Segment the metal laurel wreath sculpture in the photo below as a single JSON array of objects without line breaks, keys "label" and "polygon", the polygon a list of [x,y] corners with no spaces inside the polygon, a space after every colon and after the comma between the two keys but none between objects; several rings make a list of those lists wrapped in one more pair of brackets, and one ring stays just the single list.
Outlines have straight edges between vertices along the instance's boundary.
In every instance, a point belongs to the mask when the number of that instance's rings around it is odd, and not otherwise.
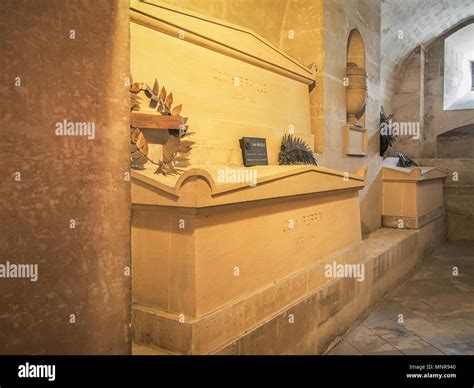
[{"label": "metal laurel wreath sculpture", "polygon": [[[185,156],[191,151],[194,142],[187,139],[194,134],[189,132],[188,133],[187,118],[182,118],[182,124],[179,129],[167,129],[160,143],[163,147],[163,155],[162,160],[155,162],[148,157],[148,144],[142,131],[138,128],[131,126],[131,156],[132,166],[136,168],[142,168],[145,163],[150,162],[158,166],[155,174],[172,175],[176,175],[181,173],[184,169],[178,167],[183,167],[188,165],[189,158]],[[172,107],[173,101],[173,97],[172,93],[167,94],[164,85],[161,89],[156,78],[152,88],[142,83],[132,83],[130,89],[130,107],[131,111],[140,111],[143,100],[147,102],[150,113],[154,113],[150,109],[154,110],[158,113],[165,116],[179,116],[182,109],[182,105]]]}]

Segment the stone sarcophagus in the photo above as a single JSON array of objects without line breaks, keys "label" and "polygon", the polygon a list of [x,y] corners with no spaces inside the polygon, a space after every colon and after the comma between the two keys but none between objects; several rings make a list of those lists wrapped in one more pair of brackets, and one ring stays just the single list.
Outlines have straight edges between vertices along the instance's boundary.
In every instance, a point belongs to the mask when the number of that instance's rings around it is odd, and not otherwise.
[{"label": "stone sarcophagus", "polygon": [[382,222],[383,226],[398,228],[418,229],[437,218],[443,215],[445,211],[443,193],[443,182],[446,176],[444,172],[433,167],[384,167],[382,170],[383,194],[382,207]]},{"label": "stone sarcophagus", "polygon": [[[158,79],[173,91],[174,99],[181,104],[195,143],[189,156],[189,164],[180,175],[155,174],[156,166],[147,163],[144,169],[132,171],[132,282],[134,339],[139,342],[151,343],[167,351],[184,354],[204,354],[218,352],[237,339],[254,330],[282,311],[303,301],[330,281],[324,274],[324,265],[340,252],[339,263],[359,262],[362,258],[358,191],[364,186],[364,176],[316,166],[281,166],[277,164],[281,139],[289,131],[313,145],[310,123],[308,86],[314,82],[312,72],[280,52],[251,31],[149,1],[131,1],[131,62],[134,81]],[[244,168],[239,141],[243,137],[266,138],[269,165]]]}]

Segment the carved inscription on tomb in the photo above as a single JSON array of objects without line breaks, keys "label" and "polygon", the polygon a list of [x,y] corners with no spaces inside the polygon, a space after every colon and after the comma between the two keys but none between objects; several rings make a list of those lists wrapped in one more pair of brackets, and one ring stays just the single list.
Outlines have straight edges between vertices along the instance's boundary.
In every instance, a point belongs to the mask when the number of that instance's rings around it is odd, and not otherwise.
[{"label": "carved inscription on tomb", "polygon": [[212,68],[213,75],[213,79],[232,87],[231,92],[232,99],[245,102],[256,103],[256,99],[259,94],[264,95],[268,93],[268,87],[266,83],[254,80],[237,74],[233,74]]},{"label": "carved inscription on tomb", "polygon": [[307,232],[309,233],[302,234],[296,237],[295,241],[297,245],[306,243],[307,242],[312,241],[317,239],[317,235],[316,232]]},{"label": "carved inscription on tomb", "polygon": [[309,214],[303,216],[302,219],[304,225],[309,226],[313,224],[315,224],[321,220],[321,213],[317,212]]},{"label": "carved inscription on tomb", "polygon": [[299,216],[293,219],[286,220],[283,226],[282,231],[286,233],[291,233],[292,239],[296,245],[301,245],[313,241],[317,241],[318,231],[322,218],[322,212],[314,212]]}]

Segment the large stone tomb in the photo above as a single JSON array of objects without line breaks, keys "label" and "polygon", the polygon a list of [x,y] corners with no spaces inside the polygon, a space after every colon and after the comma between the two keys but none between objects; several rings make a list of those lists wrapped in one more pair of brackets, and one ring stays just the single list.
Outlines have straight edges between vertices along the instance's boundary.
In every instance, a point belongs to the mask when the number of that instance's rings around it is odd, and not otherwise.
[{"label": "large stone tomb", "polygon": [[[250,31],[155,2],[131,1],[131,59],[134,82],[152,82],[156,76],[173,94],[175,103],[183,104],[183,115],[189,117],[189,130],[196,133],[189,167],[179,176],[154,175],[155,166],[147,164],[144,170],[132,171],[132,271],[133,327],[135,341],[153,344],[167,351],[184,354],[202,354],[216,352],[246,334],[253,331],[290,306],[299,304],[331,280],[324,276],[324,263],[340,251],[340,262],[358,262],[363,259],[358,192],[364,185],[363,168],[355,174],[313,166],[277,166],[277,158],[282,136],[290,130],[312,145],[308,88],[314,81],[312,72],[285,55]],[[243,167],[239,140],[243,137],[264,137],[267,141],[269,166]],[[233,179],[251,174],[252,180]]]}]

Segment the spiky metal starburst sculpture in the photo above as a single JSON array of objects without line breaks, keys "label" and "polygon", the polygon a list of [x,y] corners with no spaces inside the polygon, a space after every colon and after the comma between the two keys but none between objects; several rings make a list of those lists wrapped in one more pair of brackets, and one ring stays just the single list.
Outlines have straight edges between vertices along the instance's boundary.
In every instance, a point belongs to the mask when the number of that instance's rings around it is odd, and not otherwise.
[{"label": "spiky metal starburst sculpture", "polygon": [[[131,127],[131,143],[132,165],[140,167],[148,161],[159,166],[154,173],[166,175],[174,175],[179,174],[184,170],[178,167],[185,167],[188,163],[189,159],[186,155],[190,152],[193,144],[189,139],[193,133],[188,132],[187,118],[182,118],[182,123],[178,129],[164,129],[164,136],[158,136],[159,142],[163,147],[163,155],[162,159],[156,163],[148,157],[148,145],[142,131],[138,128]],[[156,78],[152,88],[142,83],[132,83],[130,89],[130,95],[131,111],[140,111],[142,107],[143,102],[148,103],[147,111],[153,114],[154,112],[166,116],[179,116],[182,109],[182,105],[172,107],[173,101],[173,97],[172,92],[168,94],[164,86],[160,89],[157,79]]]},{"label": "spiky metal starburst sculpture", "polygon": [[291,134],[285,134],[282,140],[279,156],[279,165],[317,165],[317,161],[315,156],[312,150],[304,140],[300,138],[296,137]]},{"label": "spiky metal starburst sculpture", "polygon": [[399,151],[396,152],[396,153],[399,160],[398,163],[399,166],[404,167],[418,166],[413,160]]}]

